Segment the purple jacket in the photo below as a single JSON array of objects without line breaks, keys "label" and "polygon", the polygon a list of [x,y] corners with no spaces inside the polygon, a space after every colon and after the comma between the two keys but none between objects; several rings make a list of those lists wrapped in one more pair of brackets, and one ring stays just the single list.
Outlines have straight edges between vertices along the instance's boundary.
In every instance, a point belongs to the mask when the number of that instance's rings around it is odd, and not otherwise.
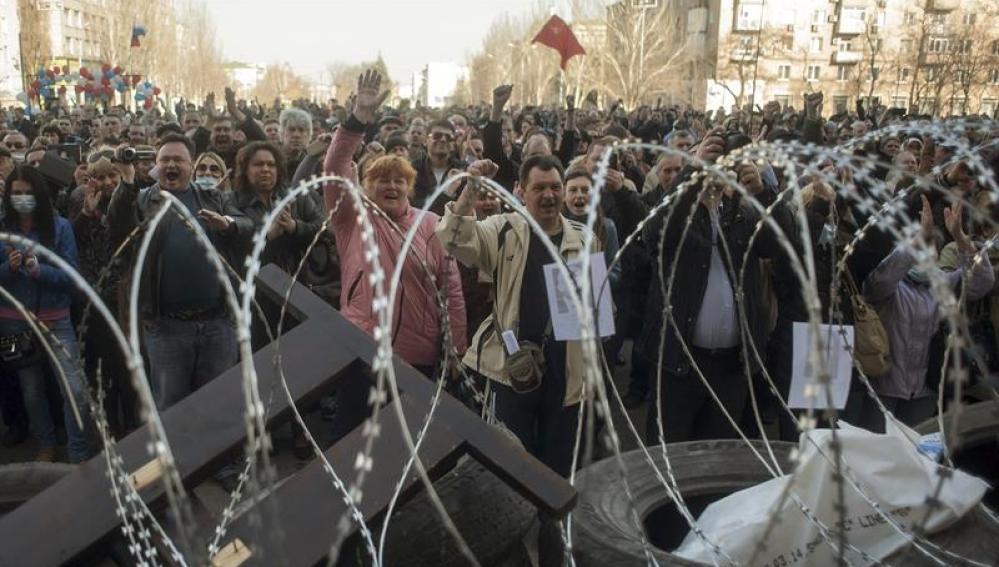
[{"label": "purple jacket", "polygon": [[[906,247],[898,246],[870,273],[863,286],[863,295],[876,309],[888,334],[891,352],[892,366],[887,374],[870,379],[878,395],[907,399],[923,397],[933,393],[925,386],[930,352],[930,343],[942,319],[938,306],[929,284],[922,284],[907,277],[907,271],[916,265],[916,260]],[[992,289],[995,279],[988,257],[971,270],[971,255],[961,254],[958,268],[944,276],[958,295],[962,278],[970,269],[970,276],[967,282],[966,301],[978,300]]]}]

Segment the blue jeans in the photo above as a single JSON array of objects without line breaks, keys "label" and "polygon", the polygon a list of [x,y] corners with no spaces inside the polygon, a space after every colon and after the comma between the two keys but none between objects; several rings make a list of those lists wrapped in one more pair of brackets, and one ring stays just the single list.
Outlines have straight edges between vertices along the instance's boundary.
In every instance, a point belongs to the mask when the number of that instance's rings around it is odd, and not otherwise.
[{"label": "blue jeans", "polygon": [[157,409],[164,410],[238,363],[238,351],[234,323],[226,317],[201,321],[183,321],[165,318],[144,321],[144,341],[150,361],[150,386]]},{"label": "blue jeans", "polygon": [[[57,443],[56,429],[50,413],[42,362],[17,371],[31,434],[43,447],[54,447]],[[76,363],[80,355],[76,334],[70,320],[68,316],[52,324],[50,332],[61,344],[51,344],[84,424],[88,421],[89,410],[84,388],[83,377]],[[71,462],[83,462],[91,456],[85,433],[77,422],[61,379],[55,369],[63,404],[64,421],[67,433],[67,447],[68,457]],[[0,328],[3,334],[19,332],[29,328],[25,321],[0,320]]]}]

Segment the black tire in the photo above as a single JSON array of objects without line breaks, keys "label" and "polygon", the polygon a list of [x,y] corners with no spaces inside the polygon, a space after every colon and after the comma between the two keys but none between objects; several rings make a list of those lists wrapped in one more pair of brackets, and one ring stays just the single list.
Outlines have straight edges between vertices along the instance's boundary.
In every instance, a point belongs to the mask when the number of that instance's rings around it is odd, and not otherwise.
[{"label": "black tire", "polygon": [[[532,505],[471,457],[463,457],[455,468],[436,481],[434,486],[446,510],[481,565],[501,565],[520,542],[536,516],[536,510]],[[421,491],[393,514],[387,535],[384,564],[404,567],[413,566],[464,567],[467,563],[443,525],[425,493]]]},{"label": "black tire", "polygon": [[[638,529],[631,520],[623,480],[619,477],[617,464],[610,458],[583,469],[578,476],[579,504],[573,513],[574,557],[579,567],[637,566],[647,564]],[[696,518],[708,503],[724,495],[772,478],[742,441],[704,441],[668,445],[669,455],[678,484],[692,513]],[[956,554],[986,564],[999,565],[999,522],[991,512],[980,505],[951,527],[929,537],[930,541]],[[658,508],[669,502],[658,479],[640,451],[632,451],[623,455],[638,516],[644,521]],[[896,565],[938,565],[920,554],[904,548],[885,560]],[[654,546],[651,550],[658,564],[665,566],[699,566],[703,564],[677,557]],[[785,471],[788,456],[794,444],[774,442],[774,452]],[[677,529],[670,539],[678,545],[688,530],[687,526],[674,523]],[[660,448],[649,448],[657,467],[664,467]],[[945,564],[960,564],[956,559],[944,556]],[[754,446],[765,455],[762,443],[754,442]]]},{"label": "black tire", "polygon": [[[577,476],[578,504],[572,515],[573,535],[573,555],[579,567],[641,566],[648,565],[639,530],[633,523],[624,484],[614,458],[609,458],[585,468]],[[772,478],[761,463],[741,440],[713,440],[670,444],[666,447],[677,483],[695,518],[708,502]],[[628,481],[638,516],[644,522],[654,511],[670,501],[641,450],[635,450],[622,454],[628,475]],[[701,564],[677,557],[654,546],[651,550],[658,564],[665,566],[688,566]],[[788,456],[795,444],[783,442],[772,442],[773,450],[784,470],[788,470]],[[650,447],[649,451],[658,469],[663,470],[665,465],[660,447]],[[688,528],[684,525],[663,536],[677,543],[686,535]],[[753,442],[762,455],[767,455],[763,442]]]},{"label": "black tire", "polygon": [[[957,440],[958,448],[975,446],[985,443],[995,443],[999,438],[999,401],[987,401],[964,406],[961,410],[958,423]],[[922,435],[939,431],[939,425],[938,418],[934,417],[916,426],[915,430]],[[945,427],[950,427],[950,412],[946,412],[943,417]]]},{"label": "black tire", "polygon": [[10,511],[44,490],[65,476],[74,471],[77,467],[73,465],[62,463],[34,462],[0,465],[0,515]]},{"label": "black tire", "polygon": [[[999,401],[986,401],[962,407],[958,422],[952,456],[954,464],[957,468],[986,480],[991,486],[984,498],[983,502],[994,510],[999,510],[999,443]],[[939,432],[939,423],[936,418],[932,418],[916,426],[915,430],[921,434]],[[945,429],[951,426],[950,418],[951,411],[943,415]]]},{"label": "black tire", "polygon": [[[958,556],[976,561],[988,565],[999,565],[999,520],[983,506],[978,506],[948,529],[931,535],[929,541]],[[907,548],[898,551],[885,559],[886,564],[910,567],[932,567],[940,565],[919,552]],[[953,557],[934,552],[946,565],[970,565]]]}]

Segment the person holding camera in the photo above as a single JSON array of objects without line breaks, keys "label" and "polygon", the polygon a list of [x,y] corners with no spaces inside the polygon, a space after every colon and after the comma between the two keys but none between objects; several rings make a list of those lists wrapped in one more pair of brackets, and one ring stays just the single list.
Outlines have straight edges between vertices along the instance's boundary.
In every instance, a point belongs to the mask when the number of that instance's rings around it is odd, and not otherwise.
[{"label": "person holding camera", "polygon": [[[73,287],[70,277],[47,258],[35,253],[32,247],[3,241],[0,245],[0,283],[40,324],[47,340],[56,339],[50,342],[61,374],[66,378],[60,383],[69,461],[75,463],[86,461],[91,455],[84,429],[89,413],[83,378],[76,365],[79,355],[79,348],[70,315]],[[0,225],[0,230],[33,240],[55,253],[72,267],[77,268],[77,248],[70,222],[56,213],[47,194],[47,181],[35,168],[20,166],[7,179],[3,201],[6,214]],[[25,316],[6,299],[0,298],[0,335],[6,344],[20,336],[24,338],[10,354],[19,352],[22,356],[4,359],[3,369],[15,372],[20,383],[31,434],[40,445],[35,461],[55,461],[57,439],[56,428],[50,411],[42,365],[47,357],[39,337],[32,332]],[[72,409],[70,395],[79,412],[80,422]]]},{"label": "person holding camera", "polygon": [[[158,409],[164,410],[237,363],[236,330],[227,312],[223,290],[215,267],[209,258],[209,252],[196,237],[193,229],[178,212],[166,215],[157,228],[147,255],[156,262],[146,262],[140,278],[139,308],[150,366],[151,389]],[[157,184],[140,191],[134,184],[134,167],[123,168],[123,184],[113,193],[107,215],[111,236],[117,242],[127,237],[132,230],[155,215],[162,206],[169,205],[163,193],[170,193],[196,218],[223,259],[228,256],[236,218],[242,214],[228,203],[217,189],[198,189],[193,182],[193,142],[180,134],[169,134],[163,138],[155,160],[160,175]]]},{"label": "person holding camera", "polygon": [[[122,258],[113,258],[113,253],[118,244],[112,239],[107,219],[112,196],[123,182],[131,182],[138,177],[131,164],[120,162],[113,150],[105,149],[92,153],[88,160],[88,182],[74,191],[73,202],[79,201],[71,218],[80,256],[80,273],[99,293],[104,303],[113,314],[119,314],[119,306]],[[124,435],[138,427],[137,399],[126,363],[125,356],[114,338],[113,331],[106,321],[91,307],[83,338],[85,368],[92,384],[97,382],[99,367],[105,393],[104,408],[112,434],[119,437]]]},{"label": "person holding camera", "polygon": [[[747,400],[750,384],[746,374],[758,371],[755,356],[743,357],[744,351],[753,352],[742,340],[748,336],[763,357],[767,338],[767,318],[763,310],[763,280],[759,259],[778,255],[782,249],[775,234],[767,226],[753,238],[760,215],[743,197],[714,176],[691,182],[696,169],[689,165],[682,170],[669,193],[682,189],[674,204],[657,212],[644,229],[642,238],[660,273],[655,282],[673,282],[664,298],[661,285],[653,285],[648,308],[666,317],[660,325],[644,327],[639,351],[649,358],[651,396],[648,414],[646,440],[650,445],[660,442],[659,419],[667,442],[734,437],[736,431],[702,382],[701,373],[729,415],[738,423]],[[751,196],[767,206],[778,197],[763,184],[759,171],[753,163],[741,162],[730,172]],[[727,143],[722,130],[714,130],[707,135],[695,152],[698,159],[712,164],[727,151]],[[789,238],[796,234],[794,219],[784,200],[772,210],[773,217]],[[741,310],[735,292],[738,283],[743,303]],[[661,384],[657,384],[659,373],[656,364],[662,364]]]}]

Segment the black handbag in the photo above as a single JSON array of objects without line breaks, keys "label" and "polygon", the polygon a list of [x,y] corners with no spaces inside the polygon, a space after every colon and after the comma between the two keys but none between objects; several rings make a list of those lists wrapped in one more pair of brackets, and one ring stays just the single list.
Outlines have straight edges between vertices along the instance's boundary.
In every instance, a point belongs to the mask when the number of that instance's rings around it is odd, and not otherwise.
[{"label": "black handbag", "polygon": [[32,366],[40,362],[42,350],[33,331],[29,330],[19,333],[0,337],[0,371],[13,371]]},{"label": "black handbag", "polygon": [[[0,371],[6,373],[35,365],[42,360],[42,348],[34,331],[29,328],[24,331],[12,334],[0,336]],[[33,313],[37,314],[40,303],[40,291],[36,297],[36,307]]]}]

